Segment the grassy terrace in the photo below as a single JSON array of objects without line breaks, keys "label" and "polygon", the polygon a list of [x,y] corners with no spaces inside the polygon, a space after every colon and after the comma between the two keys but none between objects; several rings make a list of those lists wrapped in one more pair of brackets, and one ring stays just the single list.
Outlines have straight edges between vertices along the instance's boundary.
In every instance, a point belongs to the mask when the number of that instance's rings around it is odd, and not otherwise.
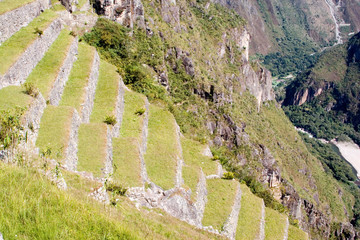
[{"label": "grassy terrace", "polygon": [[208,196],[207,194],[208,201],[205,207],[205,209],[202,224],[205,226],[213,226],[215,229],[222,230],[223,226],[231,212],[235,197],[236,193],[236,189],[237,183],[236,181],[219,179],[207,179],[207,184]]},{"label": "grassy terrace", "polygon": [[265,239],[268,240],[274,240],[283,239],[285,232],[286,220],[286,216],[272,209],[268,208],[266,208],[265,213]]},{"label": "grassy terrace", "polygon": [[126,91],[125,92],[124,100],[125,104],[122,123],[120,130],[120,138],[113,138],[113,158],[114,170],[113,179],[117,182],[130,187],[142,185],[140,174],[140,169],[139,142],[141,141],[141,137],[144,115],[139,115],[135,113],[141,109],[145,109],[145,97],[142,95],[134,92]]},{"label": "grassy terrace", "polygon": [[82,7],[83,7],[88,0],[79,0],[78,3],[77,7],[79,11]]},{"label": "grassy terrace", "polygon": [[204,239],[225,239],[207,232],[199,230],[194,227],[174,218],[159,210],[155,212],[149,212],[145,214],[144,210],[137,210],[133,204],[126,198],[121,198],[117,206],[108,207],[95,201],[88,197],[89,189],[94,186],[87,180],[76,175],[63,173],[68,184],[68,191],[60,191],[35,169],[25,169],[0,163],[0,182],[2,187],[0,191],[0,231],[6,239],[155,239],[159,240],[166,239],[179,239],[183,240]]},{"label": "grassy terrace", "polygon": [[79,43],[78,52],[78,59],[73,65],[69,78],[65,87],[63,95],[61,100],[60,105],[65,106],[71,106],[78,110],[80,114],[80,107],[83,102],[83,98],[85,94],[85,88],[87,85],[90,74],[94,56],[95,50],[94,48],[87,45],[83,43]]},{"label": "grassy terrace", "polygon": [[43,58],[37,65],[31,73],[27,79],[26,82],[34,84],[40,91],[45,99],[48,99],[48,96],[52,88],[52,86],[67,55],[69,49],[74,39],[70,34],[68,30],[64,29],[58,37],[50,47]]},{"label": "grassy terrace", "polygon": [[103,177],[103,170],[105,166],[106,152],[107,138],[107,125],[103,123],[90,123],[88,124],[81,124],[79,129],[78,142],[78,164],[77,169],[80,171],[85,171],[93,173],[97,177]]},{"label": "grassy terrace", "polygon": [[100,65],[98,82],[94,101],[94,105],[90,119],[91,122],[103,122],[107,116],[112,116],[115,114],[115,110],[118,91],[119,85],[119,76],[116,71],[116,67],[102,60],[101,59]]},{"label": "grassy terrace", "polygon": [[[41,15],[36,18],[27,26],[23,28],[16,33],[4,42],[0,47],[0,75],[4,75],[8,70],[16,61],[25,50],[30,45],[38,38],[38,34],[34,32],[36,27],[43,32],[57,16],[57,14],[49,10],[45,10]],[[2,1],[1,4],[9,1]],[[17,1],[11,1],[12,2],[19,2]]]},{"label": "grassy terrace", "polygon": [[114,170],[113,179],[117,182],[126,187],[137,187],[142,186],[141,175],[140,161],[140,157],[138,147],[138,140],[135,138],[113,138],[113,156]]},{"label": "grassy terrace", "polygon": [[71,123],[73,114],[73,109],[69,107],[57,107],[48,105],[45,110],[41,120],[39,134],[37,139],[36,146],[40,148],[40,151],[45,150],[50,147],[51,151],[51,157],[57,160],[62,160],[64,157],[64,152],[67,146],[71,127]]},{"label": "grassy terrace", "polygon": [[294,226],[290,225],[289,227],[288,236],[288,240],[307,240],[308,238],[306,233],[300,229]]},{"label": "grassy terrace", "polygon": [[196,198],[196,189],[197,185],[200,175],[200,166],[203,170],[205,175],[216,174],[217,166],[215,162],[210,159],[212,158],[207,157],[202,154],[205,148],[205,146],[196,141],[182,137],[181,141],[183,152],[183,156],[185,165],[183,168],[183,174],[184,184],[191,189],[192,193],[192,199],[195,200]]},{"label": "grassy terrace", "polygon": [[174,117],[171,113],[157,106],[152,105],[150,106],[149,125],[149,130],[146,155],[144,156],[148,175],[150,180],[164,189],[169,189],[174,187],[175,182],[177,159],[179,152],[177,148],[176,130]]},{"label": "grassy terrace", "polygon": [[259,198],[252,194],[249,188],[245,185],[241,184],[242,196],[241,203],[241,207],[239,215],[236,237],[237,240],[258,239],[260,231],[260,225],[262,205],[262,199]]},{"label": "grassy terrace", "polygon": [[24,93],[24,88],[19,86],[8,86],[8,87],[0,89],[0,111],[3,110],[10,110],[15,108],[16,107],[25,108],[31,103],[32,99],[32,97]]},{"label": "grassy terrace", "polygon": [[1,15],[9,11],[11,11],[22,6],[35,1],[36,0],[3,0],[1,1],[0,2],[0,15]]}]

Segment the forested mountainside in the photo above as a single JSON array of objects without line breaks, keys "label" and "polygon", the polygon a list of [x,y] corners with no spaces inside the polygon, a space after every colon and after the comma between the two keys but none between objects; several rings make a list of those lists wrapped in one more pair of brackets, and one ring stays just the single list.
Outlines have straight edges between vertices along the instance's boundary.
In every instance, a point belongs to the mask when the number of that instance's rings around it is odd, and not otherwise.
[{"label": "forested mountainside", "polygon": [[360,123],[360,114],[359,110],[360,102],[359,96],[360,92],[359,84],[360,72],[360,32],[354,36],[345,44],[339,45],[325,51],[320,57],[314,66],[300,74],[286,89],[286,97],[283,104],[288,106],[290,119],[292,119],[296,125],[304,128],[313,133],[316,137],[323,138],[330,140],[338,137],[343,134],[350,136],[356,143],[360,143],[359,125]]},{"label": "forested mountainside", "polygon": [[[338,179],[323,162],[324,155],[310,150],[274,99],[271,73],[259,63],[250,59],[258,49],[250,46],[252,41],[262,42],[263,35],[252,32],[254,22],[246,15],[215,2],[207,1],[165,0],[161,1],[143,0],[118,1],[96,0],[65,0],[48,2],[43,0],[2,0],[0,4],[0,22],[3,27],[0,51],[0,114],[1,165],[0,180],[2,184],[1,199],[0,232],[6,238],[60,238],[155,239],[222,239],[306,239],[357,238],[359,207],[354,178]],[[54,226],[60,226],[68,231],[61,231]],[[263,14],[270,11],[261,8]]]}]

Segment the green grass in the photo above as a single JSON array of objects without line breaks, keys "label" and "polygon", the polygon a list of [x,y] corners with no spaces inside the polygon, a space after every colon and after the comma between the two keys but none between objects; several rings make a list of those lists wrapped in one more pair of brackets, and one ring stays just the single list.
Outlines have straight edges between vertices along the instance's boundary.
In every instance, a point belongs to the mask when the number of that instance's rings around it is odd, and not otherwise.
[{"label": "green grass", "polygon": [[285,232],[286,220],[286,216],[272,209],[266,207],[265,212],[265,240],[276,240],[283,239]]},{"label": "green grass", "polygon": [[201,168],[192,166],[184,165],[182,169],[182,175],[184,182],[185,188],[187,187],[191,189],[192,193],[191,196],[191,200],[195,201],[197,196],[196,192],[197,188],[197,185],[199,181],[200,175],[200,169]]},{"label": "green grass", "polygon": [[102,60],[101,59],[100,65],[98,82],[94,101],[94,105],[90,119],[91,122],[103,122],[107,116],[115,116],[115,111],[116,103],[119,86],[119,76],[116,71],[116,67]]},{"label": "green grass", "polygon": [[0,3],[0,15],[12,10],[13,10],[27,4],[36,1],[34,0],[2,0]]},{"label": "green grass", "polygon": [[147,212],[143,210],[139,210],[126,198],[121,198],[116,207],[105,206],[96,202],[88,197],[89,188],[93,186],[89,181],[76,175],[63,172],[68,184],[68,191],[60,191],[35,169],[24,169],[0,163],[0,183],[2,187],[0,191],[0,231],[6,239],[158,239],[179,239],[183,240],[204,239],[225,239],[198,229],[172,217],[160,210],[154,210],[154,212]]},{"label": "green grass", "polygon": [[224,225],[230,214],[233,206],[237,189],[237,181],[218,179],[208,179],[207,182],[207,186],[208,196],[207,194],[208,201],[205,207],[205,209],[202,224],[205,226],[213,226],[215,229],[222,230]]},{"label": "green grass", "polygon": [[80,171],[85,171],[93,173],[97,177],[103,177],[103,171],[101,170],[105,168],[107,137],[107,128],[106,124],[96,123],[91,123],[87,124],[81,124],[79,129],[78,142],[78,164],[77,169]]},{"label": "green grass", "polygon": [[48,105],[45,110],[41,120],[39,134],[37,139],[36,146],[40,148],[40,151],[45,150],[50,147],[51,151],[51,157],[57,160],[60,160],[64,158],[64,152],[68,144],[69,137],[73,113],[73,109],[69,107],[57,107]]},{"label": "green grass", "polygon": [[[39,28],[43,32],[57,16],[57,14],[49,10],[45,10],[41,15],[36,18],[27,26],[21,29],[16,33],[4,42],[0,47],[0,74],[3,75],[7,72],[10,67],[14,64],[21,54],[25,51],[27,47],[31,44],[38,38],[38,34],[35,33],[35,28]],[[0,4],[2,4],[10,1],[2,1]],[[16,2],[15,0],[10,2]]]},{"label": "green grass", "polygon": [[79,43],[78,52],[78,59],[74,64],[72,69],[68,80],[64,90],[60,105],[65,106],[71,106],[78,110],[79,114],[81,109],[80,108],[83,102],[83,98],[85,94],[85,88],[87,85],[90,74],[94,56],[95,49],[83,43]]},{"label": "green grass", "polygon": [[83,6],[84,6],[87,1],[90,1],[88,0],[79,0],[77,7],[79,11]]},{"label": "green grass", "polygon": [[34,84],[39,90],[42,94],[45,99],[48,99],[48,96],[52,88],[53,84],[66,57],[70,46],[74,39],[69,33],[68,29],[64,29],[57,38],[46,53],[42,59],[37,65],[31,73],[27,79],[26,82]]},{"label": "green grass", "polygon": [[294,226],[290,225],[289,227],[288,236],[288,240],[307,240],[308,238],[306,233],[300,229]]},{"label": "green grass", "polygon": [[146,153],[144,157],[148,175],[150,180],[164,189],[169,189],[174,187],[176,172],[177,158],[179,155],[179,151],[177,148],[176,130],[174,117],[171,113],[157,106],[152,105],[150,106],[149,123],[148,128],[149,132],[148,136],[147,149]]},{"label": "green grass", "polygon": [[252,194],[249,188],[245,185],[241,184],[242,196],[241,203],[241,207],[239,215],[238,224],[236,235],[236,239],[239,240],[258,239],[260,231],[260,225],[262,205],[262,199],[259,198]]},{"label": "green grass", "polygon": [[134,137],[140,140],[142,130],[143,122],[144,115],[140,115],[140,116],[136,114],[136,111],[140,109],[145,109],[145,97],[142,95],[138,93],[127,91],[125,91],[124,100],[124,104],[125,104],[123,116],[122,123],[120,131],[120,136],[123,137]]},{"label": "green grass", "polygon": [[15,86],[10,86],[0,89],[0,110],[10,110],[16,108],[14,107],[26,108],[31,103],[32,99],[32,97],[24,93],[24,89],[23,87]]},{"label": "green grass", "polygon": [[113,179],[118,183],[126,187],[138,187],[142,186],[141,175],[140,161],[140,157],[138,148],[139,144],[137,138],[113,138],[113,160],[114,168]]},{"label": "green grass", "polygon": [[205,149],[206,146],[196,141],[189,139],[185,138],[181,138],[181,142],[183,151],[183,156],[185,164],[191,166],[198,166],[202,168],[205,174],[205,175],[209,175],[216,174],[217,172],[217,165],[215,161],[214,161],[209,157],[203,155],[202,153]]}]

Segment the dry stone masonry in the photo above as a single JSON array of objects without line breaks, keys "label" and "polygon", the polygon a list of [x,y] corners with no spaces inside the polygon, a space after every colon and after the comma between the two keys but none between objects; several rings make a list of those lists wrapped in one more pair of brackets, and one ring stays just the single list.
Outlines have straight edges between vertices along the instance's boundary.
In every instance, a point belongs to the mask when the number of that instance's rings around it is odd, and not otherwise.
[{"label": "dry stone masonry", "polygon": [[283,240],[288,240],[288,236],[289,224],[289,220],[287,216],[286,219],[286,223],[284,236]]},{"label": "dry stone masonry", "polygon": [[196,194],[197,192],[197,199],[195,205],[195,206],[197,213],[195,224],[196,226],[201,227],[201,225],[205,208],[205,206],[207,202],[207,196],[206,179],[205,175],[202,169],[201,168],[199,181],[197,185],[197,187]]},{"label": "dry stone masonry", "polygon": [[6,40],[23,27],[27,26],[35,17],[39,16],[41,12],[50,7],[50,0],[37,0],[13,10],[0,15],[0,44]]},{"label": "dry stone masonry", "polygon": [[234,204],[232,208],[232,211],[227,221],[224,226],[224,228],[222,234],[232,240],[235,240],[236,231],[238,222],[239,214],[241,206],[241,202],[242,192],[240,188],[240,184],[238,183],[236,196],[235,197]]},{"label": "dry stone masonry", "polygon": [[107,127],[107,141],[106,152],[105,167],[104,172],[105,178],[113,173],[113,156],[112,139],[112,132],[110,127],[108,125]]},{"label": "dry stone masonry", "polygon": [[82,105],[81,113],[81,117],[82,123],[89,123],[91,113],[93,108],[96,89],[97,84],[98,80],[99,72],[100,59],[98,54],[96,50],[95,52],[94,58],[93,62],[89,79],[88,84],[86,88],[85,99],[84,103]]},{"label": "dry stone masonry", "polygon": [[145,100],[145,108],[146,110],[144,114],[143,126],[142,131],[142,135],[141,142],[139,148],[141,164],[141,176],[143,183],[149,182],[146,168],[144,156],[146,152],[147,146],[148,127],[149,113],[149,103],[147,97]]},{"label": "dry stone masonry", "polygon": [[49,97],[50,104],[53,105],[58,106],[59,103],[67,81],[72,68],[74,62],[76,61],[78,52],[78,38],[76,37],[71,45],[66,58],[60,70],[52,88]]},{"label": "dry stone masonry", "polygon": [[65,163],[65,168],[71,171],[76,171],[77,167],[78,157],[77,159],[78,145],[78,132],[81,121],[81,120],[78,113],[74,108],[73,113],[72,122],[71,126],[69,139],[67,148],[66,149],[65,154],[66,158]]},{"label": "dry stone masonry", "polygon": [[20,85],[24,83],[26,79],[40,60],[42,59],[45,53],[58,36],[62,28],[61,20],[57,19],[50,24],[50,25],[36,41],[31,45],[26,50],[4,76],[0,76],[0,89],[10,85]]},{"label": "dry stone masonry", "polygon": [[178,152],[177,161],[176,177],[176,181],[175,186],[178,188],[182,186],[184,182],[183,178],[182,177],[182,168],[184,164],[183,155],[182,151],[181,140],[180,141],[181,135],[180,128],[175,121],[176,127],[176,136]]},{"label": "dry stone masonry", "polygon": [[259,240],[264,240],[265,238],[265,205],[263,200],[262,203],[262,207],[261,214],[260,227]]},{"label": "dry stone masonry", "polygon": [[116,104],[115,109],[115,113],[116,121],[117,121],[112,130],[112,136],[115,138],[119,137],[120,133],[120,126],[121,126],[124,109],[124,84],[120,76],[119,82],[119,86]]}]

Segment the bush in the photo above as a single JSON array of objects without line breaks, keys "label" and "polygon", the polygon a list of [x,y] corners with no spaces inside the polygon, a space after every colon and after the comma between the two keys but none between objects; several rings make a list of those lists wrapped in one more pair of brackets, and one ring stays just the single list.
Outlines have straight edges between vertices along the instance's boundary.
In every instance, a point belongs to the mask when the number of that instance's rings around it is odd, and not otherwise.
[{"label": "bush", "polygon": [[143,108],[139,108],[141,109],[136,110],[135,114],[141,116],[139,115],[143,115],[144,114],[146,110]]},{"label": "bush", "polygon": [[104,122],[105,123],[109,125],[110,125],[114,126],[117,122],[116,117],[112,115],[113,116],[106,116]]},{"label": "bush", "polygon": [[38,89],[36,88],[34,84],[30,83],[25,83],[24,85],[25,89],[24,93],[33,97],[37,97],[39,93]]},{"label": "bush", "polygon": [[111,192],[116,195],[124,196],[126,193],[128,189],[127,188],[120,186],[122,185],[116,185],[115,183],[109,182],[111,183],[107,182],[105,183],[106,189],[107,191]]},{"label": "bush", "polygon": [[233,172],[225,172],[222,178],[224,179],[231,180],[235,178],[235,176]]},{"label": "bush", "polygon": [[39,36],[43,35],[43,31],[36,27],[34,30],[34,34],[38,34]]}]

